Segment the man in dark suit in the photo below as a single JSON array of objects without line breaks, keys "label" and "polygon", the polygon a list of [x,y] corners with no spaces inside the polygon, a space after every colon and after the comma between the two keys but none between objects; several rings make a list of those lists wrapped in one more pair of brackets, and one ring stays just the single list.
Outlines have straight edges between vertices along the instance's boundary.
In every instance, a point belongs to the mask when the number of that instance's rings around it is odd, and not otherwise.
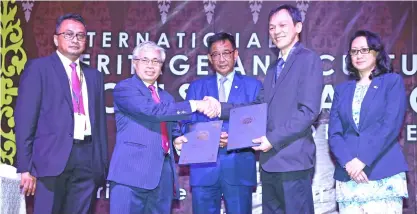
[{"label": "man in dark suit", "polygon": [[[273,42],[280,50],[277,61],[269,66],[264,82],[263,87],[254,103],[268,103],[268,117],[266,135],[254,140],[258,145],[253,149],[262,151],[260,156],[262,189],[262,205],[264,214],[275,213],[314,213],[312,193],[312,177],[315,160],[315,146],[312,135],[311,126],[318,116],[320,111],[321,94],[323,85],[322,70],[322,64],[319,56],[299,43],[299,35],[302,29],[301,15],[299,10],[295,7],[290,5],[282,5],[271,11],[269,18],[269,33]],[[221,118],[228,118],[231,108],[239,106],[227,103],[221,103]],[[212,98],[206,98],[214,103],[217,102]]]},{"label": "man in dark suit", "polygon": [[110,182],[110,213],[116,214],[159,213],[170,213],[173,196],[179,197],[179,187],[175,170],[174,153],[172,145],[172,138],[180,135],[176,121],[187,119],[195,110],[204,112],[212,117],[218,114],[215,110],[210,112],[209,102],[192,100],[175,103],[174,98],[167,92],[158,87],[157,78],[162,74],[162,66],[166,56],[164,49],[149,41],[139,44],[133,51],[133,65],[136,73],[130,78],[119,82],[113,90],[117,132],[116,143],[111,160],[108,178]]},{"label": "man in dark suit", "polygon": [[[256,184],[256,161],[253,149],[245,149],[228,152],[226,148],[228,127],[228,122],[226,119],[223,123],[219,152],[217,163],[211,164],[199,164],[191,165],[190,170],[190,184],[192,187],[193,211],[194,214],[220,213],[221,199],[223,195],[226,207],[226,212],[231,214],[235,213],[238,214],[251,213],[252,209],[252,194],[253,188]],[[226,33],[218,33],[208,38],[208,43],[209,51],[208,58],[216,74],[208,77],[202,78],[191,83],[187,91],[187,100],[199,100],[204,98],[204,96],[210,96],[214,97],[222,102],[233,103],[249,103],[254,101],[261,87],[261,82],[252,77],[244,76],[235,72],[234,67],[238,54],[233,36]],[[200,113],[194,113],[191,122],[206,122],[212,120],[218,120],[218,118],[211,119]]]},{"label": "man in dark suit", "polygon": [[58,18],[54,38],[54,42],[57,47],[57,51],[46,57],[35,59],[27,62],[20,80],[19,91],[16,106],[16,114],[17,171],[22,173],[22,186],[25,193],[35,195],[34,208],[34,214],[58,213],[56,214],[89,213],[94,191],[99,181],[104,181],[107,162],[107,141],[103,75],[97,70],[89,67],[78,59],[85,48],[86,30],[83,18],[77,14],[67,14]]}]

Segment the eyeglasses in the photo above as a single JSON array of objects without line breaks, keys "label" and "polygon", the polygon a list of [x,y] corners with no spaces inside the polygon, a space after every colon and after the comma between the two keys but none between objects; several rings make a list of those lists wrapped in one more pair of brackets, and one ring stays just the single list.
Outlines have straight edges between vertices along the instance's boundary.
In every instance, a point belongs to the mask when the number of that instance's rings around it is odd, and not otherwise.
[{"label": "eyeglasses", "polygon": [[231,50],[233,51],[225,51],[221,53],[217,53],[217,52],[210,54],[210,55],[214,61],[217,61],[221,59],[221,55],[222,57],[223,55],[224,59],[229,60],[232,58],[232,54],[233,54],[235,50]]},{"label": "eyeglasses", "polygon": [[135,60],[139,61],[139,63],[146,65],[150,64],[149,63],[154,66],[156,66],[162,64],[162,62],[158,60],[155,59],[151,60],[147,58],[140,58],[136,59],[132,59]]},{"label": "eyeglasses", "polygon": [[71,31],[68,31],[64,32],[55,34],[58,35],[63,35],[64,39],[68,40],[72,40],[76,35],[76,37],[78,41],[84,41],[86,38],[86,34],[84,33],[79,33],[75,34],[75,33]]},{"label": "eyeglasses", "polygon": [[366,54],[370,53],[371,49],[369,48],[362,48],[360,49],[351,49],[349,52],[351,56],[356,55],[360,54],[358,53],[360,52],[362,54]]}]

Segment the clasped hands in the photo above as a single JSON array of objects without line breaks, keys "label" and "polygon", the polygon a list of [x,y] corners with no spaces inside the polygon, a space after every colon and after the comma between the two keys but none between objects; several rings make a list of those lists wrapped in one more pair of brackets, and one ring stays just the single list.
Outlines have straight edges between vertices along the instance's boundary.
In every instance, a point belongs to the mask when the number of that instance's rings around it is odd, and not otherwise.
[{"label": "clasped hands", "polygon": [[354,158],[345,165],[345,169],[348,173],[351,178],[352,179],[357,183],[368,183],[368,178],[366,174],[363,170],[366,165],[361,161],[357,158]]},{"label": "clasped hands", "polygon": [[[221,105],[219,101],[214,98],[210,96],[205,96],[203,100],[195,100],[196,105],[197,109],[196,110],[206,115],[207,117],[212,118],[219,117],[221,113]],[[272,145],[266,137],[267,136],[263,136],[252,140],[253,144],[260,144],[257,146],[252,147],[255,151],[259,151],[268,152],[273,147]],[[187,142],[188,141],[184,136],[180,136],[174,140],[174,145],[177,150],[181,150],[182,146],[182,144]],[[227,146],[227,137],[228,139],[227,133],[223,132],[222,133],[220,141],[220,147],[222,148],[226,146]]]},{"label": "clasped hands", "polygon": [[219,101],[214,98],[209,96],[205,96],[203,100],[195,100],[196,105],[197,109],[196,110],[206,115],[207,117],[212,118],[219,117],[221,112],[221,106]]}]

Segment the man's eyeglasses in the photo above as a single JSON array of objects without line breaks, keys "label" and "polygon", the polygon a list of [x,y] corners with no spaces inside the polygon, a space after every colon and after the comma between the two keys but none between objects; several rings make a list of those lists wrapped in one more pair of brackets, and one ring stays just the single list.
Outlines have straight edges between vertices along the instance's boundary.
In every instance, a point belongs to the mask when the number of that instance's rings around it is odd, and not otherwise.
[{"label": "man's eyeglasses", "polygon": [[221,55],[222,57],[223,55],[224,59],[229,60],[231,59],[233,54],[235,50],[231,50],[233,51],[225,51],[221,53],[217,53],[217,52],[210,54],[211,58],[215,61],[217,61],[221,59]]},{"label": "man's eyeglasses", "polygon": [[162,64],[162,62],[158,60],[155,59],[151,60],[147,58],[139,58],[135,59],[132,60],[136,60],[140,62],[139,63],[146,65],[150,64],[154,66],[156,66]]},{"label": "man's eyeglasses", "polygon": [[76,37],[78,41],[85,41],[86,38],[86,34],[84,33],[79,33],[75,34],[75,33],[71,31],[67,31],[67,32],[58,33],[55,35],[63,35],[64,39],[68,40],[72,40],[75,36]]},{"label": "man's eyeglasses", "polygon": [[358,55],[360,51],[361,54],[366,54],[370,53],[371,49],[369,48],[362,48],[360,49],[351,49],[349,52],[349,53],[352,57],[354,55]]}]

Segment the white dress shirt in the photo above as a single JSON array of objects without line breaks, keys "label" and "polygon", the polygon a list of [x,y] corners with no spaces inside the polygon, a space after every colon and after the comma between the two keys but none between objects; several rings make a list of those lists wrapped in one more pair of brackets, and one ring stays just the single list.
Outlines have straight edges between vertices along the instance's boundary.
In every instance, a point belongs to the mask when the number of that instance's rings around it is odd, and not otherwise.
[{"label": "white dress shirt", "polygon": [[[153,85],[155,88],[156,93],[158,97],[159,99],[160,97],[159,96],[158,89],[158,85],[156,81],[155,81]],[[143,82],[148,89],[151,90],[148,88],[151,84],[148,83],[144,81]]]},{"label": "white dress shirt", "polygon": [[[91,135],[91,126],[89,114],[88,101],[88,94],[86,80],[84,73],[83,75],[83,79],[81,87],[83,99],[84,110],[86,118],[86,127],[84,131],[84,135]],[[69,65],[73,62],[72,61],[63,55],[57,50],[57,54],[64,66],[66,73],[68,77],[68,83],[70,87],[70,92],[72,97],[72,90],[71,77],[72,69]],[[81,80],[80,76],[81,70],[79,59],[78,59],[74,62],[77,64],[76,69],[77,75]],[[75,133],[78,129],[75,128],[75,122],[74,125],[74,137],[78,135]]]},{"label": "white dress shirt", "polygon": [[283,64],[282,68],[284,68],[288,57],[290,52],[291,52],[291,50],[289,51],[284,55],[283,56],[281,50],[279,53],[278,59],[282,58],[284,60],[284,64]]}]

